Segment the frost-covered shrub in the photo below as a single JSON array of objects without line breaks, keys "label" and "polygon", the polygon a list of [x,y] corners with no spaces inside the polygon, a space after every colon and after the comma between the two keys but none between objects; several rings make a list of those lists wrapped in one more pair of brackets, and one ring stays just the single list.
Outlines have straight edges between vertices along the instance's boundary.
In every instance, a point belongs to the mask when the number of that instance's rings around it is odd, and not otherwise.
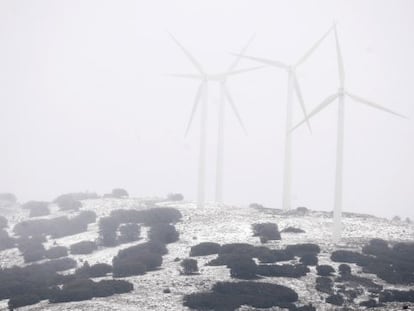
[{"label": "frost-covered shrub", "polygon": [[0,229],[0,251],[3,250],[11,248],[13,248],[15,244],[15,239],[11,238],[8,234],[8,232],[2,229]]},{"label": "frost-covered shrub", "polygon": [[110,216],[108,217],[104,217],[100,218],[99,223],[99,236],[101,244],[105,246],[113,246],[117,245],[117,230],[120,223],[116,217]]},{"label": "frost-covered shrub", "polygon": [[307,253],[300,257],[300,262],[305,265],[310,266],[316,266],[318,263],[318,258],[315,254],[311,253]]},{"label": "frost-covered shrub", "polygon": [[21,295],[18,295],[13,297],[9,299],[8,304],[8,306],[9,310],[13,310],[20,307],[31,305],[38,303],[41,300],[39,296],[34,294],[25,294]]},{"label": "frost-covered shrub", "polygon": [[119,238],[119,242],[122,243],[126,243],[136,241],[138,240],[140,235],[141,229],[139,225],[134,223],[128,223],[130,224],[125,224],[120,226],[119,229],[120,234]]},{"label": "frost-covered shrub", "polygon": [[2,216],[0,216],[0,229],[6,228],[8,225],[8,221],[6,217]]},{"label": "frost-covered shrub", "polygon": [[25,263],[37,261],[42,259],[45,257],[46,251],[42,243],[44,238],[40,237],[34,237],[32,238],[27,238],[19,239],[18,242],[18,248],[21,252],[23,256],[24,260]]},{"label": "frost-covered shrub", "polygon": [[261,263],[273,263],[282,261],[286,261],[294,259],[294,255],[289,251],[283,249],[277,250],[272,250],[268,249],[258,252],[257,253],[257,257]]},{"label": "frost-covered shrub", "polygon": [[231,254],[245,255],[250,257],[254,257],[256,252],[256,250],[254,246],[246,243],[232,243],[228,244],[224,244],[221,248],[219,254],[228,254],[233,253]]},{"label": "frost-covered shrub", "polygon": [[355,263],[360,266],[365,266],[371,261],[370,257],[369,257],[357,252],[345,250],[338,250],[331,253],[331,260],[335,262]]},{"label": "frost-covered shrub", "polygon": [[379,300],[381,302],[414,302],[414,290],[405,291],[395,290],[386,290],[380,293]]},{"label": "frost-covered shrub", "polygon": [[328,265],[319,265],[316,267],[317,273],[318,275],[323,276],[331,276],[335,271],[335,270],[332,266]]},{"label": "frost-covered shrub", "polygon": [[191,247],[190,254],[190,256],[203,256],[215,254],[218,254],[221,248],[220,244],[212,242],[203,242]]},{"label": "frost-covered shrub", "polygon": [[89,254],[96,250],[97,248],[97,246],[95,242],[91,241],[81,241],[70,246],[70,250],[71,254]]},{"label": "frost-covered shrub", "polygon": [[320,253],[320,249],[319,245],[310,243],[305,243],[303,244],[295,244],[286,246],[286,251],[290,252],[291,253],[295,256],[301,257],[305,255],[306,254],[316,254]]},{"label": "frost-covered shrub", "polygon": [[283,233],[304,233],[306,232],[302,229],[289,226],[289,227],[286,228],[281,231]]},{"label": "frost-covered shrub", "polygon": [[75,274],[82,277],[93,278],[98,277],[102,277],[113,271],[112,266],[108,264],[100,263],[95,264],[91,266],[86,261],[83,266],[79,268],[75,271]]},{"label": "frost-covered shrub", "polygon": [[218,282],[213,287],[211,292],[199,293],[195,293],[185,296],[183,302],[184,306],[200,310],[234,310],[243,305],[247,305],[256,308],[270,308],[274,306],[279,306],[292,308],[295,307],[292,303],[298,301],[298,296],[295,291],[287,287],[279,285],[259,282]]},{"label": "frost-covered shrub", "polygon": [[56,204],[58,205],[60,210],[63,211],[70,211],[70,210],[74,211],[78,211],[82,206],[82,205],[81,201],[73,199],[73,198],[69,196],[64,199],[62,199]]},{"label": "frost-covered shrub", "polygon": [[94,211],[86,210],[87,211],[82,211],[77,215],[72,218],[72,220],[86,225],[96,222],[97,216],[95,212]]},{"label": "frost-covered shrub", "polygon": [[333,293],[333,282],[330,278],[326,277],[318,277],[317,276],[316,281],[315,289],[321,292],[329,294]]},{"label": "frost-covered shrub", "polygon": [[48,206],[42,206],[41,205],[34,207],[30,208],[30,209],[29,217],[37,217],[46,216],[50,214],[50,210]]},{"label": "frost-covered shrub", "polygon": [[179,237],[179,233],[178,233],[173,225],[161,223],[151,226],[151,227],[148,234],[149,239],[153,241],[158,241],[162,243],[167,244],[172,243],[178,241]]},{"label": "frost-covered shrub", "polygon": [[343,276],[348,275],[352,274],[351,273],[351,267],[349,265],[345,264],[340,264],[338,268],[339,273]]},{"label": "frost-covered shrub", "polygon": [[300,264],[298,265],[293,265],[286,264],[282,265],[259,265],[257,268],[257,273],[258,275],[275,277],[284,277],[299,278],[306,275],[310,270],[305,266]]},{"label": "frost-covered shrub", "polygon": [[243,256],[237,256],[239,257],[234,257],[232,261],[230,261],[227,265],[230,269],[230,275],[235,278],[244,279],[252,279],[256,277],[257,266],[255,262],[251,258]]},{"label": "frost-covered shrub", "polygon": [[46,258],[50,259],[54,259],[58,258],[65,257],[68,255],[68,251],[66,247],[62,246],[55,246],[57,247],[53,247],[47,250],[46,250],[45,254]]},{"label": "frost-covered shrub", "polygon": [[326,302],[334,305],[339,306],[343,305],[344,301],[344,299],[341,295],[337,294],[333,294],[335,295],[331,295],[326,298]]},{"label": "frost-covered shrub", "polygon": [[111,212],[110,216],[116,219],[120,223],[136,223],[143,224],[147,226],[151,226],[155,224],[164,223],[171,223],[173,224],[179,221],[182,217],[181,212],[174,208],[166,207],[154,207],[156,208],[145,209],[147,210],[123,209],[115,210]]},{"label": "frost-covered shrub", "polygon": [[88,192],[79,192],[77,193],[71,193],[63,194],[54,199],[54,201],[52,201],[58,205],[59,205],[63,202],[70,200],[79,201],[89,199],[94,199],[98,198],[98,195],[96,193]]},{"label": "frost-covered shrub", "polygon": [[120,188],[115,188],[114,190],[113,188],[111,195],[113,196],[111,197],[118,198],[125,198],[129,197],[129,196],[128,192],[124,189]]},{"label": "frost-covered shrub", "polygon": [[126,259],[121,259],[119,260],[113,261],[113,276],[116,277],[124,277],[136,275],[141,275],[146,273],[146,267],[143,263],[139,262],[130,261]]},{"label": "frost-covered shrub", "polygon": [[185,258],[180,264],[180,265],[182,269],[182,274],[189,275],[190,275],[194,274],[198,272],[198,265],[197,260],[189,258]]},{"label": "frost-covered shrub", "polygon": [[181,201],[185,198],[184,197],[181,193],[171,193],[167,195],[167,200],[170,201]]},{"label": "frost-covered shrub", "polygon": [[280,240],[281,238],[280,233],[276,224],[272,223],[258,223],[260,224],[256,224],[252,225],[253,232],[253,236],[259,236],[263,241],[274,240]]}]

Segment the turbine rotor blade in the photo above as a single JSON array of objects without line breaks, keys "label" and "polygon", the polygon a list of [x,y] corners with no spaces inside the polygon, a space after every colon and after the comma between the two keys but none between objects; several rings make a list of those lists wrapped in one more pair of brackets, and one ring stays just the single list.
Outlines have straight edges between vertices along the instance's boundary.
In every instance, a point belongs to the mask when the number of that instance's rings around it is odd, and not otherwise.
[{"label": "turbine rotor blade", "polygon": [[293,131],[304,123],[325,108],[336,99],[339,95],[338,92],[327,97],[324,101],[312,111],[308,114],[306,118],[293,127],[290,131],[291,132]]},{"label": "turbine rotor blade", "polygon": [[197,90],[195,99],[193,105],[190,117],[185,133],[185,137],[186,137],[188,133],[195,115],[195,111],[196,112],[204,87],[205,83],[204,81],[202,82],[201,82]]},{"label": "turbine rotor blade", "polygon": [[288,69],[289,66],[288,65],[281,62],[268,59],[264,58],[261,58],[250,56],[240,54],[230,53],[237,56],[239,56],[242,58],[244,58],[252,60],[263,63],[267,65],[268,65],[284,69]]},{"label": "turbine rotor blade", "polygon": [[320,45],[334,28],[334,25],[329,28],[329,29],[312,47],[308,50],[296,64],[295,66],[299,66],[300,65],[307,60]]},{"label": "turbine rotor blade", "polygon": [[201,75],[205,75],[204,71],[201,65],[192,55],[174,36],[170,33],[169,34],[173,40],[179,47],[189,59],[199,72]]},{"label": "turbine rotor blade", "polygon": [[346,96],[347,95],[356,101],[366,105],[383,111],[394,115],[399,117],[407,119],[407,117],[398,113],[395,112],[387,108],[381,106],[377,104],[372,102],[353,94],[346,92]]},{"label": "turbine rotor blade", "polygon": [[241,55],[245,55],[244,54],[254,39],[255,38],[255,34],[253,34],[249,39],[245,46],[241,49],[240,54],[238,55],[234,61],[230,66],[228,70],[228,72],[230,72],[234,70],[237,66],[241,59]]},{"label": "turbine rotor blade", "polygon": [[228,89],[226,84],[223,85],[224,91],[224,93],[226,98],[230,104],[231,108],[232,108],[233,112],[238,120],[239,123],[245,135],[247,135],[247,131],[241,118],[237,108],[234,102]]},{"label": "turbine rotor blade", "polygon": [[342,54],[339,41],[337,29],[336,25],[334,25],[335,40],[336,44],[337,59],[338,65],[338,69],[340,85],[343,89],[344,86],[345,78],[344,66],[343,61]]},{"label": "turbine rotor blade", "polygon": [[295,72],[292,73],[293,77],[294,89],[296,93],[298,99],[304,115],[305,121],[306,119],[307,126],[311,134],[312,132],[311,126],[310,124],[307,113],[302,94],[298,80]]},{"label": "turbine rotor blade", "polygon": [[225,74],[225,76],[234,75],[242,74],[248,72],[253,71],[264,68],[265,67],[267,66],[257,66],[255,67],[247,68],[238,70],[230,71]]}]

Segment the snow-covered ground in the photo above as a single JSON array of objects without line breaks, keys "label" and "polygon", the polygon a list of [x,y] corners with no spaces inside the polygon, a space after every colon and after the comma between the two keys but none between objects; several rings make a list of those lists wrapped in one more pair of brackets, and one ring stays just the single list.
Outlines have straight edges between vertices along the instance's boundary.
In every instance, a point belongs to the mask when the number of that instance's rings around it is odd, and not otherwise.
[{"label": "snow-covered ground", "polygon": [[[215,255],[197,258],[200,271],[199,275],[188,276],[180,275],[179,264],[175,259],[188,257],[191,246],[204,242],[231,243],[240,242],[261,245],[259,238],[252,236],[251,224],[274,221],[281,229],[291,226],[306,230],[303,234],[282,233],[282,240],[265,243],[267,247],[278,249],[290,244],[311,242],[319,244],[322,250],[319,256],[319,264],[330,264],[336,268],[338,264],[330,262],[329,258],[332,251],[339,248],[360,250],[363,244],[373,238],[380,238],[391,241],[414,241],[414,225],[391,221],[379,218],[350,215],[343,219],[343,239],[339,245],[331,244],[331,228],[332,220],[326,212],[313,212],[305,216],[276,214],[271,211],[213,204],[208,204],[203,208],[197,208],[193,203],[181,202],[160,202],[159,206],[176,207],[183,215],[183,219],[175,225],[180,234],[180,241],[168,245],[169,253],[163,257],[162,268],[144,275],[124,278],[134,284],[133,292],[105,298],[98,298],[88,301],[59,304],[49,304],[46,300],[36,305],[21,308],[24,310],[143,310],[189,310],[182,305],[183,296],[190,293],[209,290],[216,281],[232,280],[226,267],[205,266]],[[288,286],[296,291],[302,304],[312,303],[319,310],[335,310],[330,304],[321,304],[321,297],[328,296],[315,290],[316,271],[313,266],[309,274],[299,279],[272,277],[260,279],[259,282],[270,282]],[[142,199],[96,199],[83,201],[82,210],[94,210],[99,217],[108,215],[114,209],[127,209],[131,208],[142,209],[147,206]],[[90,263],[111,263],[118,250],[136,244],[132,243],[116,247],[100,249],[89,255],[70,256],[79,261],[86,260]],[[54,243],[65,246],[84,240],[96,240],[98,236],[98,228],[97,223],[89,226],[88,232],[48,241],[46,249]],[[23,264],[23,260],[16,249],[0,251],[0,263],[3,268]],[[9,231],[17,222],[27,218],[27,211],[17,208],[13,211],[3,211],[9,220]],[[361,273],[387,288],[397,288],[407,290],[409,287],[399,286],[395,287],[385,283],[374,275]],[[0,301],[0,310],[7,309],[7,301]],[[146,242],[146,229],[142,231],[142,238],[138,243]],[[52,217],[64,214],[54,207]],[[354,271],[361,271],[356,265],[351,265]],[[162,293],[165,288],[170,288],[171,293]],[[388,305],[384,310],[392,310],[394,306]],[[356,310],[360,309],[356,304],[352,308]],[[242,310],[254,310],[243,306]],[[395,309],[401,309],[400,305],[395,305]],[[367,296],[356,301],[366,300]]]}]

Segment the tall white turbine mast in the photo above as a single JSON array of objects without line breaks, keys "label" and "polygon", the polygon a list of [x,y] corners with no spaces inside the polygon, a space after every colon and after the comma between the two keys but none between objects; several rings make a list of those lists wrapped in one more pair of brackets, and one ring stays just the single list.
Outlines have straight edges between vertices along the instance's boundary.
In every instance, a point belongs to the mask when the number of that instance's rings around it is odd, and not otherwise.
[{"label": "tall white turbine mast", "polygon": [[335,192],[333,216],[333,240],[336,242],[340,241],[342,230],[341,222],[343,198],[343,165],[344,143],[344,125],[345,103],[345,97],[349,97],[358,102],[366,105],[392,114],[404,118],[406,117],[377,104],[353,94],[349,92],[345,89],[345,74],[342,55],[340,47],[336,25],[334,25],[334,29],[336,46],[337,57],[339,78],[339,87],[337,92],[329,96],[306,117],[292,129],[292,131],[310,119],[330,104],[336,99],[338,99],[338,112],[337,135],[336,166],[335,188]]},{"label": "tall white turbine mast", "polygon": [[[200,80],[200,84],[198,88],[192,109],[191,115],[186,130],[185,135],[189,134],[188,133],[200,102],[202,100],[201,111],[200,146],[199,155],[198,189],[197,198],[197,205],[203,208],[205,200],[205,167],[206,137],[207,114],[208,94],[208,82],[218,82],[220,86],[220,100],[218,122],[217,157],[216,162],[216,184],[215,201],[221,203],[223,194],[223,164],[224,142],[224,128],[225,106],[228,102],[245,134],[246,130],[239,113],[226,84],[227,78],[231,76],[244,73],[261,68],[264,66],[235,70],[240,60],[241,56],[237,57],[226,72],[215,74],[209,74],[205,72],[201,65],[191,54],[174,36],[170,34],[174,41],[189,59],[197,70],[198,74],[171,74],[171,76]],[[253,36],[239,53],[243,54],[250,44],[253,38]]]},{"label": "tall white turbine mast", "polygon": [[[283,209],[287,210],[291,208],[291,195],[292,173],[292,143],[291,130],[293,125],[292,121],[293,111],[293,93],[295,92],[297,99],[298,99],[305,118],[307,117],[307,113],[302,94],[297,77],[296,69],[307,60],[320,45],[332,30],[334,28],[332,27],[295,63],[290,65],[279,61],[256,57],[243,55],[238,56],[260,62],[286,71],[288,78],[287,97],[285,135],[284,158],[283,191]],[[306,118],[306,120],[310,132],[311,130],[310,124]]]}]

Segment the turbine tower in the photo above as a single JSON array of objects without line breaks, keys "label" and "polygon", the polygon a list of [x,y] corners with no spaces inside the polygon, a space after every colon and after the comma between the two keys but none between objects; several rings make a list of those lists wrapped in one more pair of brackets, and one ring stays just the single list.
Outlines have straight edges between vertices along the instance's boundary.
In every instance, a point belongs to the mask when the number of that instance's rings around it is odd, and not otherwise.
[{"label": "turbine tower", "polygon": [[[187,135],[201,100],[200,146],[199,147],[198,181],[197,202],[198,207],[203,207],[205,200],[205,167],[207,113],[208,107],[208,86],[209,82],[218,82],[220,90],[220,99],[218,113],[218,130],[217,147],[216,170],[216,178],[215,201],[221,204],[223,197],[223,171],[224,149],[224,133],[225,111],[226,104],[229,103],[232,110],[244,132],[247,133],[239,113],[226,84],[228,77],[244,73],[262,68],[264,66],[235,70],[242,56],[238,56],[228,69],[227,71],[216,74],[212,74],[206,73],[201,65],[191,54],[174,36],[170,34],[174,42],[178,45],[194,66],[199,73],[193,74],[171,74],[171,76],[192,79],[200,80],[200,82],[193,105],[190,118],[186,130],[185,135]],[[248,47],[253,39],[253,36],[243,48],[240,53],[242,55]]]},{"label": "turbine tower", "polygon": [[288,80],[287,95],[286,117],[285,132],[284,161],[283,186],[283,200],[282,205],[284,210],[289,210],[291,207],[291,195],[292,173],[292,144],[291,129],[293,125],[292,121],[293,113],[293,98],[294,92],[299,102],[302,110],[310,132],[311,132],[310,124],[306,118],[307,117],[307,113],[302,94],[297,77],[296,69],[307,60],[320,45],[332,30],[333,26],[294,64],[287,64],[279,61],[256,57],[237,54],[236,55],[272,66],[286,71]]},{"label": "turbine tower", "polygon": [[343,165],[344,143],[344,129],[345,101],[345,97],[348,97],[358,102],[363,104],[389,113],[403,118],[406,117],[379,105],[347,91],[345,88],[345,75],[342,54],[340,47],[336,25],[334,25],[335,40],[338,66],[339,82],[339,87],[337,92],[327,97],[322,103],[309,113],[307,117],[295,126],[292,131],[310,119],[337,99],[338,99],[338,112],[337,135],[336,166],[335,188],[335,192],[333,216],[333,239],[336,243],[340,240],[342,231],[341,224],[343,197]]}]

